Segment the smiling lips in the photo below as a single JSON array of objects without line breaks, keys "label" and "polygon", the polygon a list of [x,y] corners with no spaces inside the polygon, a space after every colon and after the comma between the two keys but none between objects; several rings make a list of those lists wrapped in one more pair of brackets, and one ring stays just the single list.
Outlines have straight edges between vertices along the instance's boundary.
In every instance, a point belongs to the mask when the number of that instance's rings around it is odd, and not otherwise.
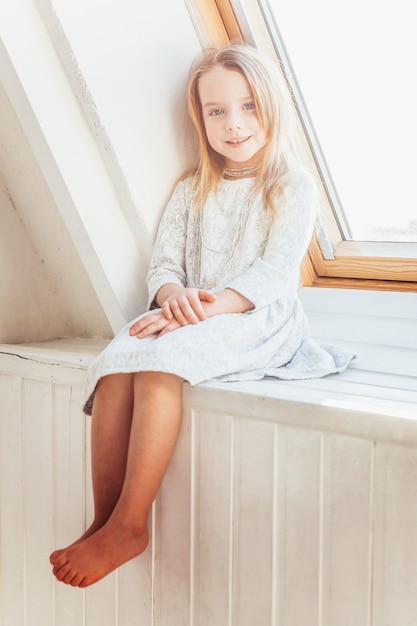
[{"label": "smiling lips", "polygon": [[250,136],[246,136],[248,137],[237,138],[228,140],[227,143],[230,145],[239,145],[245,142],[249,139],[250,139]]}]

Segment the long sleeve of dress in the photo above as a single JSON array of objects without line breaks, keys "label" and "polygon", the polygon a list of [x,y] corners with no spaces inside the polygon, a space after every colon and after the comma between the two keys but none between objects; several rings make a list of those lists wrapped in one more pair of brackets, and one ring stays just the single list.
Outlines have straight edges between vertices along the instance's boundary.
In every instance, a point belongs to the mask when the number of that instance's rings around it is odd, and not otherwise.
[{"label": "long sleeve of dress", "polygon": [[184,198],[184,182],[179,182],[174,191],[166,208],[160,223],[147,276],[149,298],[148,299],[148,309],[150,308],[159,289],[167,283],[171,283],[186,286],[185,247],[188,215],[187,204]]},{"label": "long sleeve of dress", "polygon": [[290,185],[286,191],[285,200],[278,209],[278,213],[273,221],[263,256],[256,259],[254,263],[244,272],[228,282],[226,286],[240,293],[252,302],[255,306],[252,312],[268,305],[282,297],[295,297],[299,284],[300,265],[312,236],[317,208],[317,193],[314,183],[309,178],[303,177]]}]

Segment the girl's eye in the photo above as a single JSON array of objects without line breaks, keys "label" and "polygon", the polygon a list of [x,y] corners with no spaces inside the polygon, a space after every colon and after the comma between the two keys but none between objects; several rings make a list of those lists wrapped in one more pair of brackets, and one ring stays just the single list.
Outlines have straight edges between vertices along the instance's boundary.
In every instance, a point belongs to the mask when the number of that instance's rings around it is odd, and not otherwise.
[{"label": "girl's eye", "polygon": [[256,103],[251,102],[247,102],[249,103],[244,104],[243,108],[246,110],[256,109],[255,104]]},{"label": "girl's eye", "polygon": [[217,116],[223,113],[223,110],[219,109],[216,109],[209,112],[210,117],[211,116]]}]

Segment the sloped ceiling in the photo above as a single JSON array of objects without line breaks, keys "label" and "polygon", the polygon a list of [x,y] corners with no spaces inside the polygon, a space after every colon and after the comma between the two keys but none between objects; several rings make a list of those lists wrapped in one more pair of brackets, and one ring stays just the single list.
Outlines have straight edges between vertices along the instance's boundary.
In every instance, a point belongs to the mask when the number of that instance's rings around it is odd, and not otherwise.
[{"label": "sloped ceiling", "polygon": [[[155,230],[175,180],[189,162],[188,143],[183,131],[185,80],[191,60],[201,47],[184,0],[163,0],[146,11],[134,0],[106,2],[106,12],[99,0],[77,0],[73,3],[30,0],[7,0],[0,4],[0,307],[0,342],[31,342],[75,337],[110,338],[126,323],[145,310],[147,300],[146,275]],[[161,22],[160,14],[169,14],[172,19]]]},{"label": "sloped ceiling", "polygon": [[112,336],[112,331],[54,201],[3,87],[0,82],[0,289],[0,343],[39,341],[78,336],[107,338]]}]

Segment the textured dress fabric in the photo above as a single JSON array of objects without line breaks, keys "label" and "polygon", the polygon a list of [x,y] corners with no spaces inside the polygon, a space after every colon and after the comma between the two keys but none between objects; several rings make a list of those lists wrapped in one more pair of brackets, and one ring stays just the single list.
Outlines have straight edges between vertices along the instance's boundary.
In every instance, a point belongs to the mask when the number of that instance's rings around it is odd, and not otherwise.
[{"label": "textured dress fabric", "polygon": [[148,273],[149,308],[155,307],[154,300],[159,288],[168,283],[211,290],[215,293],[227,288],[236,290],[255,305],[249,312],[221,314],[177,329],[161,337],[153,335],[144,339],[129,336],[130,322],[91,364],[87,373],[85,413],[91,413],[94,390],[100,378],[108,374],[159,371],[178,375],[193,385],[212,379],[227,381],[257,380],[269,376],[287,380],[314,378],[341,371],[347,367],[354,355],[339,348],[319,345],[309,337],[308,324],[297,294],[300,284],[300,265],[311,238],[316,217],[317,202],[315,185],[307,176],[299,174],[290,180],[274,216],[264,206],[261,193],[254,194],[254,179],[222,180],[217,191],[210,194],[202,210],[197,209],[194,201],[196,181],[191,176],[177,184],[161,221]]}]

